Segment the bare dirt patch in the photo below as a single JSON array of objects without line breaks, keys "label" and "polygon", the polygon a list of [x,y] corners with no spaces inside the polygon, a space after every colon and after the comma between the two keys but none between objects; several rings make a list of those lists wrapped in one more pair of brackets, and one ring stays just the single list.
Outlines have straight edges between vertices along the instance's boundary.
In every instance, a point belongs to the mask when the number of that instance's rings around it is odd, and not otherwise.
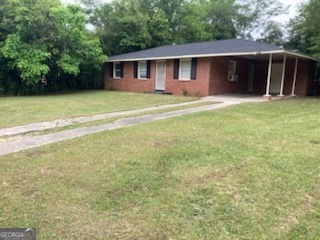
[{"label": "bare dirt patch", "polygon": [[307,201],[307,203],[303,204],[297,208],[279,224],[278,228],[287,234],[290,232],[293,227],[299,224],[299,218],[304,215],[308,213],[311,213],[315,211],[314,204],[316,200],[314,196],[308,194],[305,197]]}]

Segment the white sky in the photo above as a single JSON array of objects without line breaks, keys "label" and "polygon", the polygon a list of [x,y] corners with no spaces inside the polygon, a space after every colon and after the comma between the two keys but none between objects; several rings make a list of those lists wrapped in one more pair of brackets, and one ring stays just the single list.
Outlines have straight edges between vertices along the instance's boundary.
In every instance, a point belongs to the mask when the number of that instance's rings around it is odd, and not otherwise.
[{"label": "white sky", "polygon": [[278,0],[285,6],[289,6],[289,8],[288,13],[280,16],[274,19],[282,23],[286,23],[288,22],[290,18],[292,18],[296,15],[299,5],[299,4],[304,3],[307,1],[305,0]]}]

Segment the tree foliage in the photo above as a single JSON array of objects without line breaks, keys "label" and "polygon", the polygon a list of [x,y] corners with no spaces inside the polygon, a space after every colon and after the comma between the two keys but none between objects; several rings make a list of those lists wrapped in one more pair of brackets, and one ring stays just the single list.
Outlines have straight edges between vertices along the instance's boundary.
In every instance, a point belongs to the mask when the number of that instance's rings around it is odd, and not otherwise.
[{"label": "tree foliage", "polygon": [[273,44],[277,46],[284,46],[285,42],[284,38],[284,34],[283,30],[284,26],[282,24],[274,22],[275,21],[269,21],[266,26],[264,30],[265,31],[261,33],[260,38],[257,39],[257,41],[261,41],[266,43]]},{"label": "tree foliage", "polygon": [[262,29],[262,26],[267,26],[271,35],[276,33],[271,31],[270,26],[273,26],[270,17],[280,15],[284,9],[278,0],[186,0],[116,0],[102,4],[98,4],[94,7],[93,0],[81,0],[90,16],[90,23],[95,26],[96,30],[110,54],[118,54],[157,46],[167,44],[174,44],[183,43],[240,37],[252,39],[255,32]]},{"label": "tree foliage", "polygon": [[47,74],[50,69],[45,63],[51,56],[50,52],[46,52],[38,48],[37,44],[23,42],[18,34],[13,34],[8,36],[3,47],[1,51],[3,55],[8,61],[8,67],[17,70],[22,80],[26,81],[27,84],[34,84],[38,82],[41,76]]},{"label": "tree foliage", "polygon": [[[0,57],[5,66],[0,70],[7,73],[2,75],[12,75],[12,70],[16,79],[11,79],[27,86],[36,86],[39,82],[41,78],[45,78],[54,84],[66,75],[72,75],[75,77],[81,73],[81,66],[86,65],[98,69],[107,59],[102,51],[98,37],[91,36],[86,28],[86,16],[83,10],[80,6],[71,6],[65,7],[57,0],[26,0],[22,1],[14,0],[0,0],[5,4],[0,6],[0,11],[3,12],[0,24],[0,28],[4,30],[0,40]],[[2,79],[3,83],[8,79]]]},{"label": "tree foliage", "polygon": [[272,21],[272,17],[278,16],[282,14],[287,10],[283,6],[278,0],[238,0],[237,3],[238,11],[236,22],[236,26],[238,33],[239,37],[252,39],[254,33],[262,33],[265,31],[265,27],[270,27]]},{"label": "tree foliage", "polygon": [[311,0],[300,7],[299,14],[296,18],[291,20],[289,26],[289,40],[287,46],[293,49],[306,53],[310,54],[316,57],[320,58],[320,30],[319,26],[320,22],[320,2],[317,0]]}]

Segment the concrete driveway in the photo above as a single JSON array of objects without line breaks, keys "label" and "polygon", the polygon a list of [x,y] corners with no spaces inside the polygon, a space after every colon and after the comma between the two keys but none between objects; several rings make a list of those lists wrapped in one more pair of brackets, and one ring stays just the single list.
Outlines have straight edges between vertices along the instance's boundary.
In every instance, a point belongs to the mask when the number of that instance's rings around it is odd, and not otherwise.
[{"label": "concrete driveway", "polygon": [[[260,97],[247,95],[220,95],[216,96],[211,96],[203,98],[197,101],[147,108],[135,110],[102,114],[86,117],[82,117],[67,119],[61,119],[50,122],[43,122],[8,128],[0,129],[0,138],[6,137],[5,141],[0,144],[0,156],[49,144],[79,137],[99,132],[137,125],[149,122],[157,121],[183,115],[205,111],[209,111],[218,109],[238,104],[252,102],[261,102],[264,100]],[[46,134],[39,136],[27,136],[24,134],[31,132],[36,132],[74,124],[87,122],[110,118],[112,117],[123,117],[110,124],[104,124],[88,127],[81,127],[69,130]],[[189,108],[162,113],[145,115],[136,117],[124,117],[127,115],[168,108],[172,107],[187,106],[198,102],[213,102],[212,104]],[[13,137],[11,140],[6,138],[8,137]]]}]

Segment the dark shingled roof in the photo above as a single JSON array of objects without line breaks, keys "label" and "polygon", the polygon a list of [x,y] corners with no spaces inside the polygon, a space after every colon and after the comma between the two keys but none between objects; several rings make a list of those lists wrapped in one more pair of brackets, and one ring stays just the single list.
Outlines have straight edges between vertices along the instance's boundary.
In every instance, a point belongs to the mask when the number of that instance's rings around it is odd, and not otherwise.
[{"label": "dark shingled roof", "polygon": [[226,55],[234,53],[253,53],[257,52],[280,51],[284,49],[273,45],[260,42],[253,41],[241,39],[231,39],[229,40],[222,40],[206,42],[191,43],[187,44],[172,45],[168,45],[149,49],[128,53],[110,57],[108,61],[116,61],[144,59],[152,59],[163,58],[167,57],[170,58],[186,56],[213,55],[224,54]]}]

